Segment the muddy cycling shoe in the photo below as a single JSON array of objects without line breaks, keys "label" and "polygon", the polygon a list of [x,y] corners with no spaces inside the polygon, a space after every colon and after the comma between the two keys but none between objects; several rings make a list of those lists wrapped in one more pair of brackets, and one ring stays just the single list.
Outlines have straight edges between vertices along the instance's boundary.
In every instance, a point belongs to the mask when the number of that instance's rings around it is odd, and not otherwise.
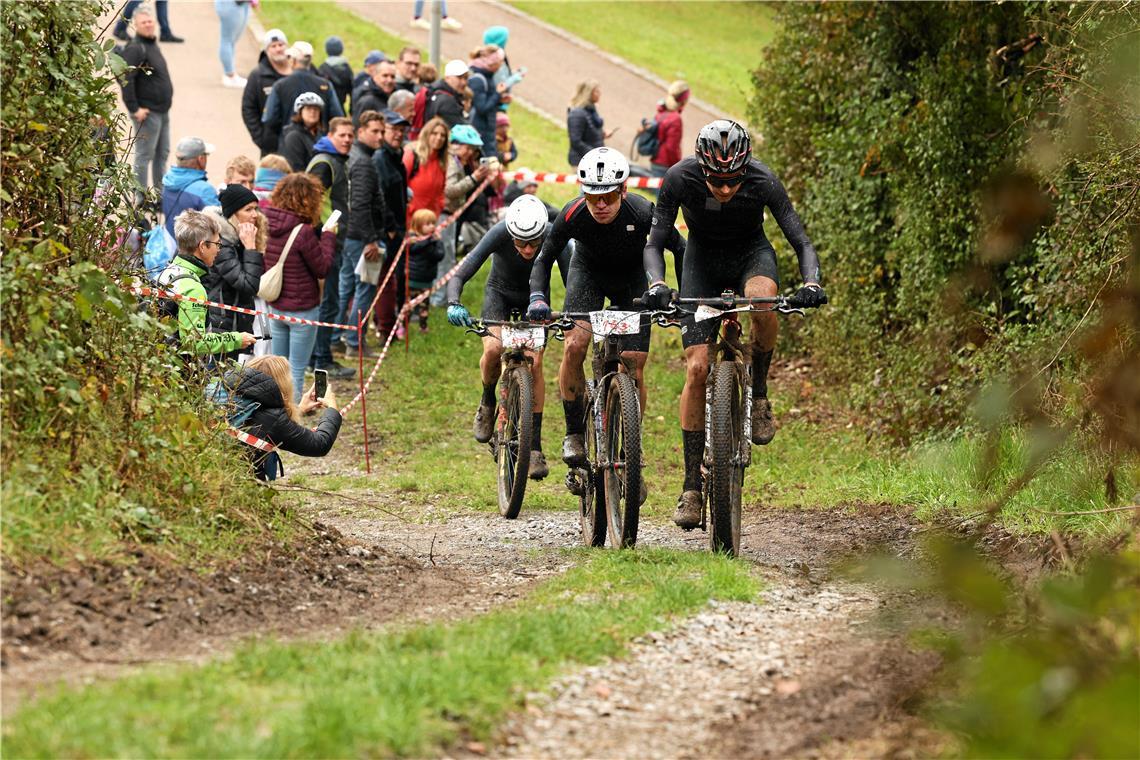
[{"label": "muddy cycling shoe", "polygon": [[685,530],[691,530],[699,526],[701,520],[702,502],[701,492],[694,490],[685,490],[679,498],[674,518],[675,524]]},{"label": "muddy cycling shoe", "polygon": [[492,405],[480,404],[475,415],[473,429],[475,440],[480,443],[488,443],[492,437],[495,418],[495,409]]},{"label": "muddy cycling shoe", "polygon": [[528,477],[533,480],[543,480],[549,473],[549,469],[546,461],[543,452],[535,450],[531,451],[528,472]]},{"label": "muddy cycling shoe", "polygon": [[775,434],[775,428],[770,401],[765,398],[755,398],[753,402],[751,418],[751,440],[753,444],[762,445],[768,444],[773,438]]},{"label": "muddy cycling shoe", "polygon": [[586,455],[584,441],[584,434],[579,433],[575,434],[569,434],[564,438],[562,450],[562,458],[563,462],[572,467],[583,467],[586,463]]}]

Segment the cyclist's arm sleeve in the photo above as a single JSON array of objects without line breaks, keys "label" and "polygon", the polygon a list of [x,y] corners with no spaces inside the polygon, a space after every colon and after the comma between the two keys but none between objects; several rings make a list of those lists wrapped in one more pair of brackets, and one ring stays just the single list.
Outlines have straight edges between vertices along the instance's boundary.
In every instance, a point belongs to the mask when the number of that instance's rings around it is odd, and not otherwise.
[{"label": "cyclist's arm sleeve", "polygon": [[[572,257],[573,247],[568,243],[559,250],[557,257],[557,261],[561,278],[564,286],[566,285],[569,271],[570,261]],[[549,277],[548,279],[548,289],[549,287]],[[549,295],[549,288],[547,292]]]},{"label": "cyclist's arm sleeve", "polygon": [[530,293],[541,292],[549,296],[549,286],[552,265],[559,256],[569,240],[569,229],[563,215],[560,213],[544,241],[541,249],[537,256],[531,271],[530,284]]},{"label": "cyclist's arm sleeve", "polygon": [[447,283],[447,303],[459,302],[464,284],[474,276],[493,252],[498,244],[502,242],[500,225],[495,225],[479,242],[472,251],[465,256],[455,274]]},{"label": "cyclist's arm sleeve", "polygon": [[808,237],[800,218],[794,209],[784,187],[779,181],[774,179],[771,197],[768,204],[782,232],[797,254],[801,275],[805,282],[820,282],[820,269],[818,257],[813,245]]},{"label": "cyclist's arm sleeve", "polygon": [[687,241],[685,237],[681,235],[680,231],[674,226],[670,241],[665,245],[669,250],[673,252],[675,271],[679,290],[681,284],[681,280],[683,271],[683,262]]},{"label": "cyclist's arm sleeve", "polygon": [[675,227],[678,206],[671,176],[667,175],[660,192],[657,203],[654,209],[652,223],[643,254],[643,263],[649,283],[665,280],[664,248],[668,247],[676,253],[675,240],[680,237]]}]

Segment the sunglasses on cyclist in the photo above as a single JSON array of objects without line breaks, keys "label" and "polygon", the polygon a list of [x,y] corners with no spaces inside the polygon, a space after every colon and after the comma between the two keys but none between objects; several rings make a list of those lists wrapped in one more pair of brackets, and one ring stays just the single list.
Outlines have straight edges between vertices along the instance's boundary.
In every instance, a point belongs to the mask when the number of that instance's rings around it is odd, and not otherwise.
[{"label": "sunglasses on cyclist", "polygon": [[592,205],[596,205],[604,201],[606,205],[614,205],[620,200],[622,191],[621,187],[603,194],[584,194],[587,204]]},{"label": "sunglasses on cyclist", "polygon": [[744,172],[737,172],[730,174],[723,174],[707,171],[703,172],[707,183],[715,187],[734,187],[742,183],[744,179]]},{"label": "sunglasses on cyclist", "polygon": [[525,241],[514,238],[512,238],[514,246],[518,252],[534,252],[540,249],[543,242],[543,238],[534,239]]}]

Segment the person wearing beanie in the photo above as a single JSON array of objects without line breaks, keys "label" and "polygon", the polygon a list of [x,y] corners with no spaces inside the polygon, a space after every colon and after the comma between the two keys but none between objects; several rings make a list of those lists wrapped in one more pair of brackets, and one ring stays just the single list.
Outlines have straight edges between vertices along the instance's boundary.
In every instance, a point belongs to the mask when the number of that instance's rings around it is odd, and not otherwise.
[{"label": "person wearing beanie", "polygon": [[327,57],[317,70],[319,74],[330,81],[334,87],[337,94],[337,98],[343,111],[347,112],[345,107],[347,99],[353,88],[354,73],[344,54],[344,43],[338,36],[331,36],[325,40],[325,50]]},{"label": "person wearing beanie", "polygon": [[[496,45],[503,50],[504,55],[503,64],[494,72],[492,83],[496,87],[501,83],[505,83],[507,91],[519,80],[525,72],[525,66],[517,74],[513,69],[505,49],[509,40],[509,29],[504,26],[490,26],[483,32],[483,45]],[[509,102],[500,103],[499,109],[504,112],[508,110]]]},{"label": "person wearing beanie", "polygon": [[650,170],[653,177],[664,177],[670,167],[682,159],[683,126],[681,113],[690,96],[689,85],[683,80],[676,80],[668,87],[665,98],[658,103],[654,120],[657,125],[658,150],[651,158]]},{"label": "person wearing beanie", "polygon": [[291,64],[287,55],[288,39],[281,29],[271,29],[265,33],[264,48],[259,57],[258,63],[248,76],[242,99],[242,119],[253,141],[259,148],[261,157],[275,152],[278,147],[278,135],[276,131],[267,129],[262,122],[261,117],[273,85],[291,72]]},{"label": "person wearing beanie", "polygon": [[[241,184],[228,184],[219,193],[219,206],[209,206],[203,211],[216,220],[220,228],[220,247],[213,263],[201,278],[208,300],[246,309],[253,309],[264,268],[264,255],[268,234],[267,220],[260,211],[257,195]],[[210,306],[207,317],[207,329],[211,332],[254,333],[254,316]],[[226,357],[237,361],[240,352],[234,351]]]}]

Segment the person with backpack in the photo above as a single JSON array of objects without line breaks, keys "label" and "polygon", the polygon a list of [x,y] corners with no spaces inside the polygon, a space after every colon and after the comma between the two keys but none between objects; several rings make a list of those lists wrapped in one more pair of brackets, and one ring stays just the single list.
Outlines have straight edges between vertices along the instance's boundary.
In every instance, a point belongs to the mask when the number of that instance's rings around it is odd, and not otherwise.
[{"label": "person with backpack", "polygon": [[[207,292],[208,300],[247,309],[254,309],[261,276],[264,271],[264,255],[268,234],[267,220],[260,211],[258,201],[251,189],[239,184],[226,185],[219,195],[220,206],[208,206],[204,212],[215,219],[220,229],[221,246],[215,260],[201,280]],[[254,315],[209,306],[207,329],[216,332],[239,332],[254,333]],[[235,361],[240,358],[236,351],[226,357]]]},{"label": "person with backpack", "polygon": [[670,167],[681,160],[681,146],[683,134],[683,126],[681,113],[690,96],[690,88],[684,80],[675,80],[668,88],[664,99],[658,102],[655,116],[652,121],[644,119],[635,144],[638,153],[650,158],[650,171],[652,177],[664,177]]},{"label": "person with backpack", "polygon": [[335,89],[342,111],[345,111],[346,101],[353,89],[354,72],[344,55],[344,43],[338,36],[330,36],[325,42],[326,59],[317,70],[319,74],[330,81]]},{"label": "person with backpack", "polygon": [[170,234],[174,235],[174,219],[186,209],[201,210],[207,206],[218,205],[217,192],[207,178],[206,168],[209,155],[214,151],[214,146],[197,137],[186,137],[179,141],[176,147],[177,166],[171,168],[163,177],[162,211],[166,220],[165,227]]},{"label": "person with backpack", "polygon": [[[348,154],[354,139],[354,132],[351,118],[337,117],[330,121],[328,134],[315,144],[313,157],[305,170],[320,181],[326,192],[321,216],[326,219],[333,210],[342,214],[338,229],[336,250],[330,272],[331,282],[326,281],[320,307],[320,321],[335,322],[340,309],[339,292],[339,275],[348,227],[349,201],[349,186],[347,164]],[[334,359],[331,351],[333,328],[318,327],[312,358],[312,367],[327,371],[333,377],[346,377],[354,374],[354,369],[338,364]]]},{"label": "person with backpack", "polygon": [[[192,209],[186,209],[174,221],[174,236],[179,250],[172,261],[157,278],[159,286],[178,295],[207,301],[207,292],[202,280],[216,260],[222,244],[220,226],[212,216]],[[176,306],[178,343],[181,353],[196,356],[216,357],[251,346],[256,339],[249,332],[208,332],[208,307],[202,303],[179,299]]]},{"label": "person with backpack", "polygon": [[134,145],[134,171],[140,187],[139,202],[148,186],[148,169],[154,186],[160,186],[169,153],[170,131],[170,111],[172,106],[173,86],[168,67],[158,43],[154,10],[149,6],[143,5],[135,9],[132,20],[136,32],[133,40],[116,49],[127,67],[120,81],[124,104],[136,126]]},{"label": "person with backpack", "polygon": [[443,78],[426,89],[423,117],[425,122],[437,116],[443,119],[447,124],[449,129],[458,124],[467,123],[463,106],[463,94],[468,85],[469,67],[464,61],[456,59],[448,62],[445,67]]},{"label": "person with backpack", "polygon": [[294,113],[291,124],[283,131],[281,143],[281,153],[289,163],[292,170],[297,172],[304,171],[313,155],[313,149],[321,130],[321,113],[323,102],[320,96],[310,91],[299,95],[295,100],[293,107]]}]

